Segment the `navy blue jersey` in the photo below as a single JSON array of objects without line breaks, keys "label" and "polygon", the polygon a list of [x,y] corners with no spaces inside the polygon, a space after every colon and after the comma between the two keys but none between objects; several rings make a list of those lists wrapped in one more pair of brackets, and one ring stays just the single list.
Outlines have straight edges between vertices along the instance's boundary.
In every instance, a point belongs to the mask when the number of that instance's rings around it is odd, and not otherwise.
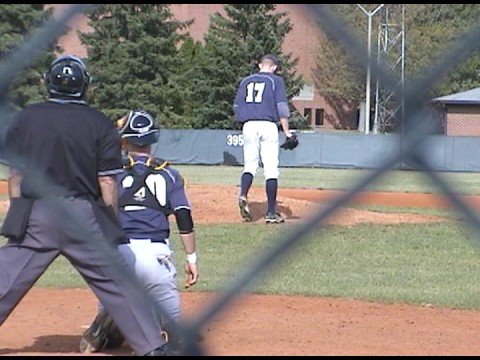
[{"label": "navy blue jersey", "polygon": [[[190,209],[190,205],[186,196],[185,192],[183,179],[178,171],[167,165],[158,170],[153,169],[145,164],[149,156],[138,156],[134,158],[135,163],[130,170],[125,169],[123,173],[118,176],[119,190],[119,196],[121,200],[123,194],[134,184],[135,178],[143,179],[145,172],[148,172],[140,187],[132,195],[130,201],[122,201],[127,205],[119,204],[119,215],[120,221],[127,237],[131,239],[151,239],[154,241],[161,241],[169,238],[170,231],[168,215],[181,208],[185,208]],[[149,205],[153,200],[160,206],[155,208]],[[163,211],[159,210],[160,207]]]},{"label": "navy blue jersey", "polygon": [[259,72],[243,78],[238,87],[234,105],[234,110],[237,122],[243,123],[249,120],[266,120],[274,122],[279,122],[279,117],[277,107],[277,103],[287,103],[285,84],[283,78],[275,74],[264,72]]}]

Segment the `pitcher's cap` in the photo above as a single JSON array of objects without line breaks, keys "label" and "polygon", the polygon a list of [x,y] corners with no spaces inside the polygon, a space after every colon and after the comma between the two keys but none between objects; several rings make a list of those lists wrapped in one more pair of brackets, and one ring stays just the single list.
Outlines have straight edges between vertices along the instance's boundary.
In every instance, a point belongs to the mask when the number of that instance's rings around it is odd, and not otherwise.
[{"label": "pitcher's cap", "polygon": [[279,63],[278,59],[275,55],[271,54],[267,54],[265,55],[261,58],[261,62],[262,61],[266,59],[270,60],[276,65],[280,64]]}]

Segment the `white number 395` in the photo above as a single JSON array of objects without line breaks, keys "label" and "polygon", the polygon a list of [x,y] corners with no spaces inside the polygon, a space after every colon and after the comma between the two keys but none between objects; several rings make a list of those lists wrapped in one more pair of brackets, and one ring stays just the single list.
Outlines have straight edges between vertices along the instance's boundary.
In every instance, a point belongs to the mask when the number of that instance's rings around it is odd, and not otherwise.
[{"label": "white number 395", "polygon": [[228,146],[243,146],[244,144],[243,134],[228,134],[227,137],[227,142],[226,142]]}]

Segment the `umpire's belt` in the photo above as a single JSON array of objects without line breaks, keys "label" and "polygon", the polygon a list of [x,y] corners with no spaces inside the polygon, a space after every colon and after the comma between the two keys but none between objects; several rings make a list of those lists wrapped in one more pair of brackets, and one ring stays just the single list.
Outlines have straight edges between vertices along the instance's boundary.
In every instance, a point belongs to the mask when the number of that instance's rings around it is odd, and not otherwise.
[{"label": "umpire's belt", "polygon": [[162,243],[167,244],[167,240],[169,239],[125,239],[125,240],[119,243],[120,244],[129,244],[132,242],[141,242],[158,243]]},{"label": "umpire's belt", "polygon": [[45,196],[24,196],[29,199],[37,200],[45,198],[52,198],[73,200],[77,199],[86,200],[96,200],[93,196],[89,194],[71,195],[53,194],[55,195]]}]

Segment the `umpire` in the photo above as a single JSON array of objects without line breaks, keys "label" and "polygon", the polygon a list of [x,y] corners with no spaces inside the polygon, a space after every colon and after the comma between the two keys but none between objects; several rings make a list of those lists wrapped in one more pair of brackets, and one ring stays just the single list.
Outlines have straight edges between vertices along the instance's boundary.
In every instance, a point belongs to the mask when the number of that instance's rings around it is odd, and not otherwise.
[{"label": "umpire", "polygon": [[19,302],[53,261],[60,255],[64,255],[80,274],[113,318],[130,345],[137,355],[161,356],[169,354],[168,346],[160,335],[149,302],[114,244],[123,234],[117,218],[117,189],[114,175],[122,171],[121,151],[119,135],[112,121],[104,114],[88,106],[84,98],[91,79],[82,60],[75,56],[68,55],[54,60],[44,77],[50,98],[46,101],[28,106],[16,114],[6,133],[4,160],[10,169],[9,184],[10,205],[0,233],[9,239],[0,249],[0,324],[4,322]]}]

